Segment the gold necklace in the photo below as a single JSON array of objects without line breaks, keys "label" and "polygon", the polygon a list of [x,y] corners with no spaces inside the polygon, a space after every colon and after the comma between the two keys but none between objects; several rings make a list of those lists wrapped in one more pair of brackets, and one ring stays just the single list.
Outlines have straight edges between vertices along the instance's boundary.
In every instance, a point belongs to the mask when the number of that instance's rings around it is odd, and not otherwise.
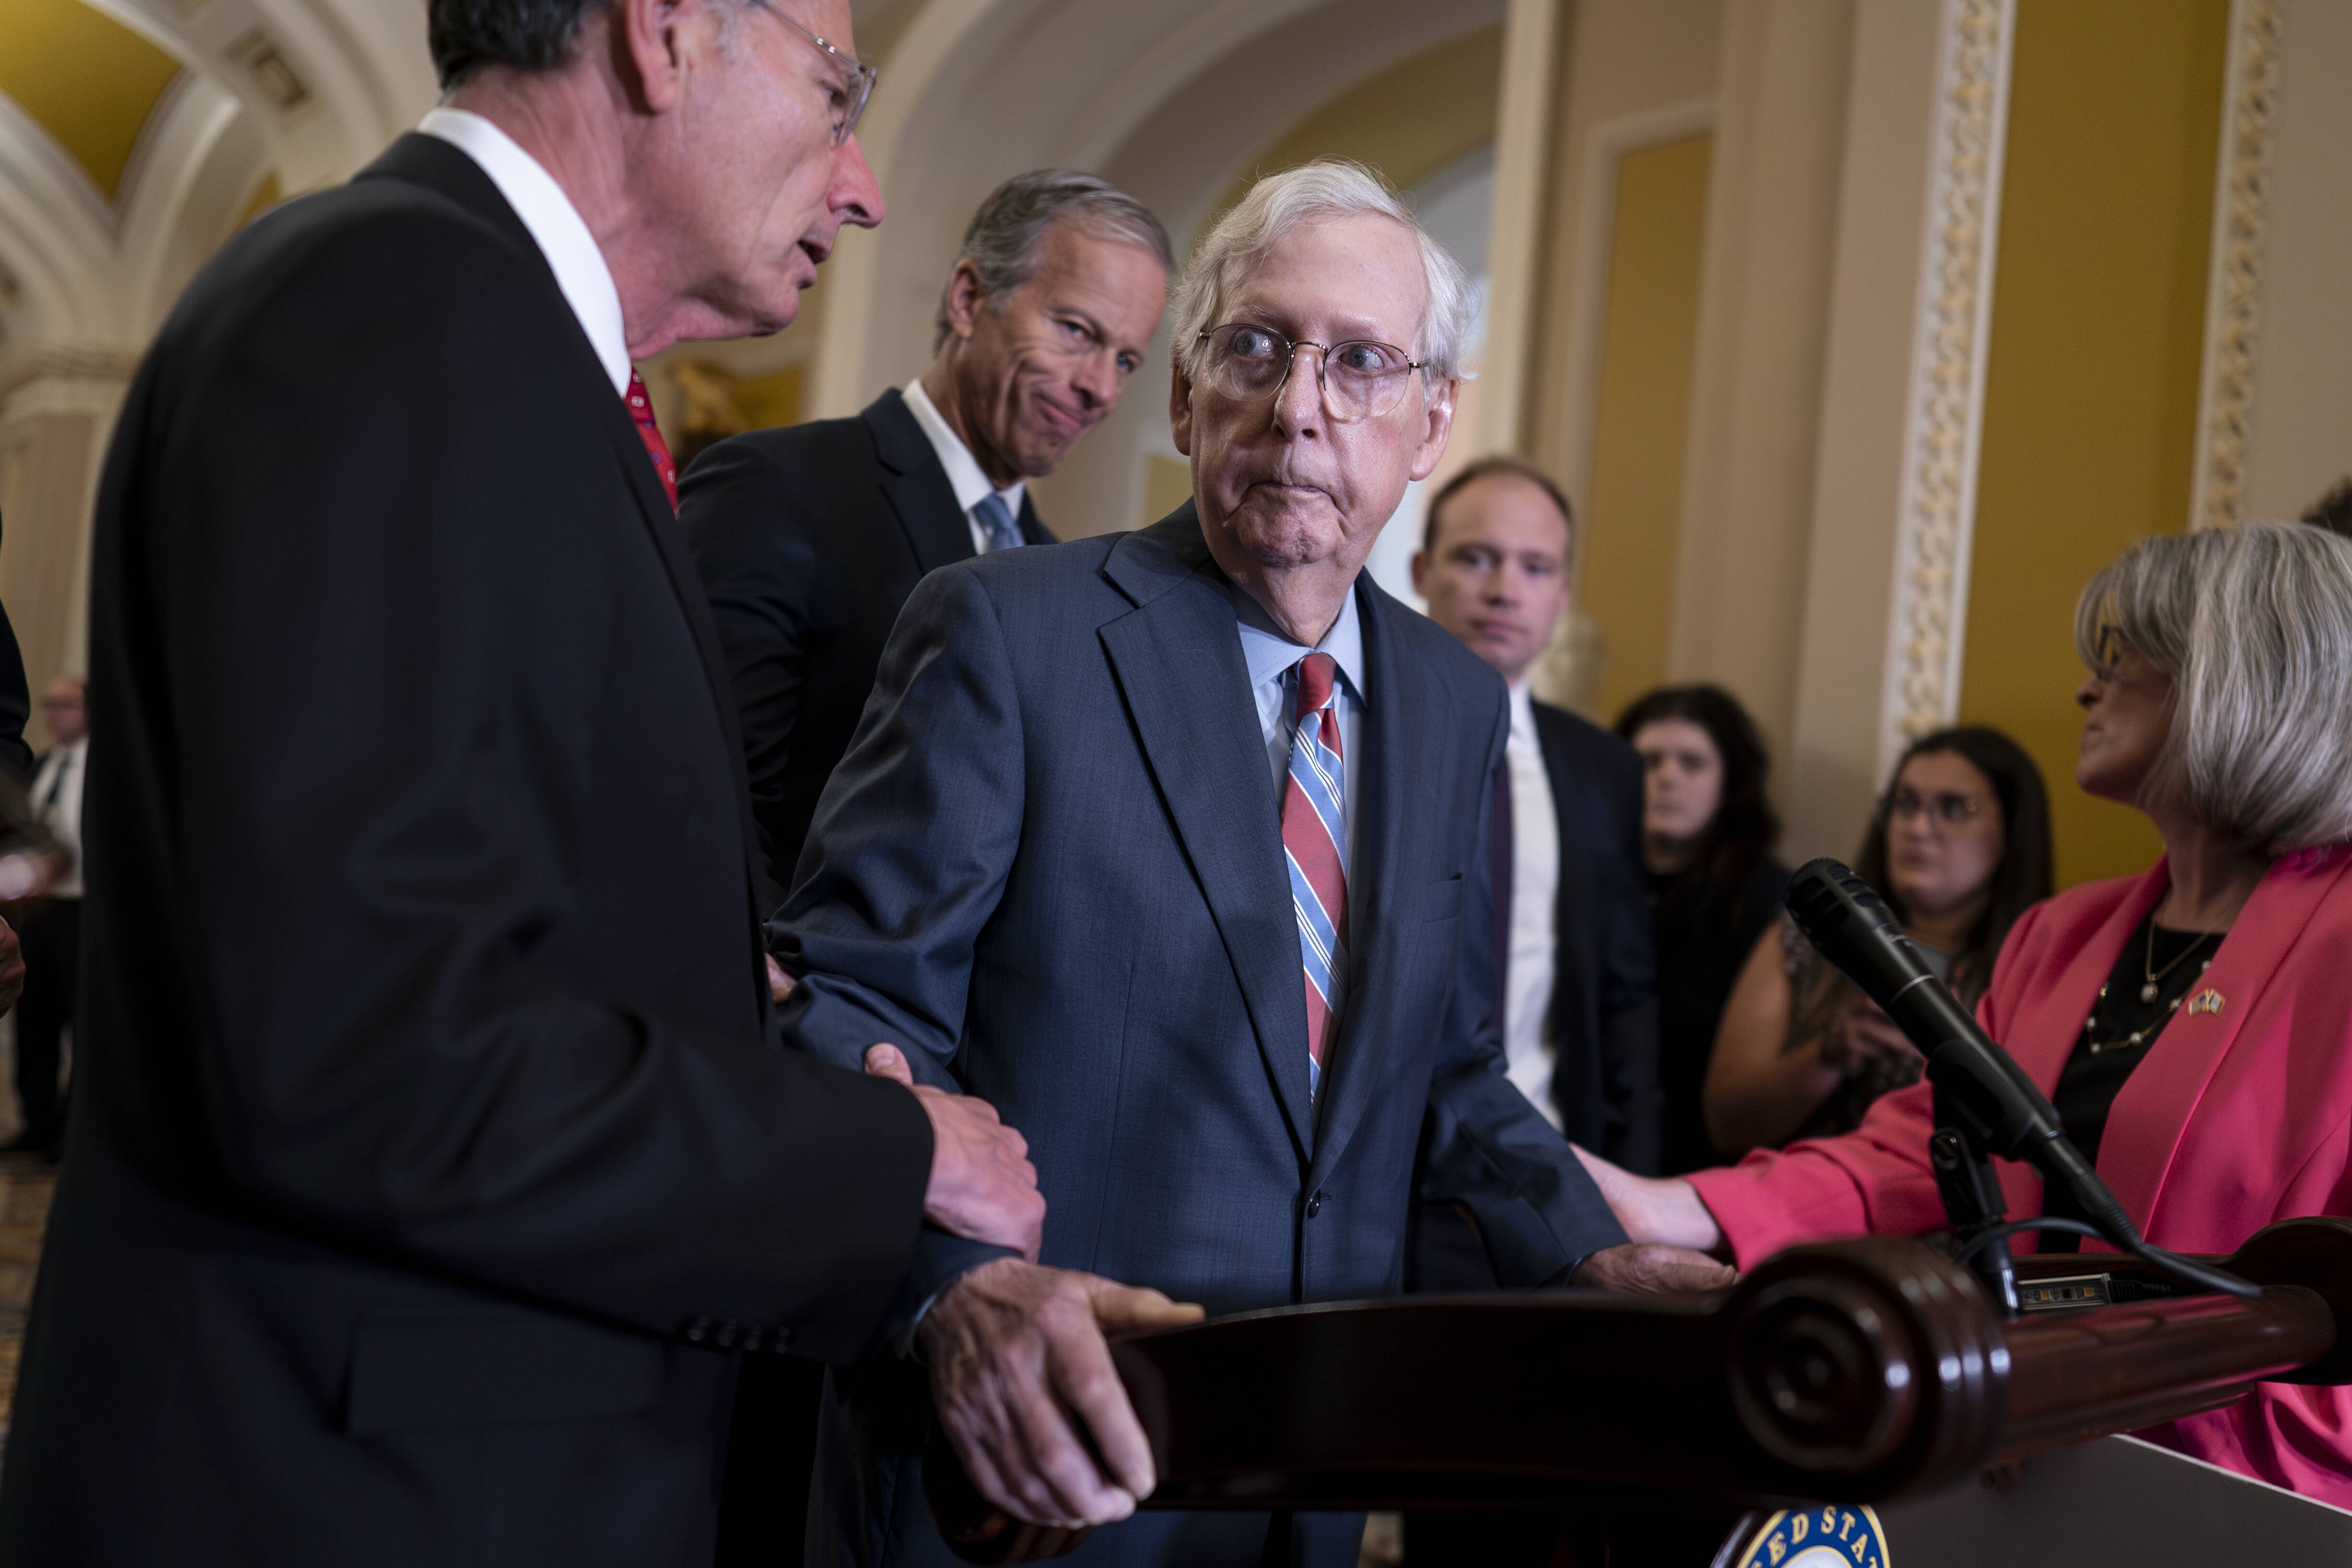
[{"label": "gold necklace", "polygon": [[2153,964],[2153,950],[2156,924],[2151,916],[2148,925],[2148,938],[2144,967],[2145,982],[2140,991],[2140,999],[2143,1004],[2154,1003],[2159,993],[2159,981],[2200,948],[2212,933],[2202,933],[2161,969],[2157,969]]}]

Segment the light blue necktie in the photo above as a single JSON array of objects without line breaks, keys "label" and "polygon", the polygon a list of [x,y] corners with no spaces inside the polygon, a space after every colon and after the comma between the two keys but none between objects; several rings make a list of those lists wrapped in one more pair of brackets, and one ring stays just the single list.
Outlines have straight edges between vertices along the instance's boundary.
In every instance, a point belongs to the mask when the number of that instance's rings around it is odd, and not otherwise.
[{"label": "light blue necktie", "polygon": [[985,537],[987,552],[1019,547],[1025,543],[1006,504],[1000,495],[992,493],[983,497],[971,509]]}]

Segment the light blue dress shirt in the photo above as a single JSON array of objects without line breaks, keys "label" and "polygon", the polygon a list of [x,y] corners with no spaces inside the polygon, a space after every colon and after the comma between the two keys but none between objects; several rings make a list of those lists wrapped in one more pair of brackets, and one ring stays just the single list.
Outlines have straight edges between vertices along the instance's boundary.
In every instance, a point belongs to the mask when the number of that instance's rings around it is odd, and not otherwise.
[{"label": "light blue dress shirt", "polygon": [[[1237,614],[1240,638],[1278,800],[1286,779],[1296,716],[1295,665],[1308,653],[1319,651],[1333,656],[1339,673],[1334,698],[1340,736],[1344,775],[1341,808],[1344,829],[1343,865],[1353,864],[1358,815],[1355,805],[1361,771],[1361,737],[1367,690],[1361,632],[1356,594],[1350,590],[1339,616],[1316,649],[1301,646],[1278,629],[1266,611],[1237,585],[1228,589]],[[1351,913],[1361,906],[1360,891],[1351,877],[1348,890]]]}]

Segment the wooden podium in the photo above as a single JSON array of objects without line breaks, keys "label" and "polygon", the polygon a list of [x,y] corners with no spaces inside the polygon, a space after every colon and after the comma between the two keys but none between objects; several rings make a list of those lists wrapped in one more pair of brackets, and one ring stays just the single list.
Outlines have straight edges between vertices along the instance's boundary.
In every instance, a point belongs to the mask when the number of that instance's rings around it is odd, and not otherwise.
[{"label": "wooden podium", "polygon": [[[2019,1260],[2020,1281],[2056,1308],[2005,1322],[1970,1275],[1924,1243],[1879,1238],[1802,1247],[1769,1259],[1728,1291],[1697,1298],[1633,1298],[1585,1291],[1413,1298],[1270,1310],[1116,1339],[1113,1356],[1151,1443],[1160,1480],[1147,1508],[1371,1510],[1538,1507],[1603,1521],[1669,1516],[1727,1521],[1746,1511],[1918,1499],[2008,1462],[2228,1404],[2260,1382],[2352,1383],[2352,1221],[2307,1218],[2267,1227],[2223,1264],[2267,1288],[2262,1299],[2172,1294],[2122,1256],[2090,1254]],[[983,1563],[1038,1561],[1074,1549],[1078,1537],[1020,1524],[988,1508],[936,1440],[926,1469],[934,1513],[961,1556]]]}]

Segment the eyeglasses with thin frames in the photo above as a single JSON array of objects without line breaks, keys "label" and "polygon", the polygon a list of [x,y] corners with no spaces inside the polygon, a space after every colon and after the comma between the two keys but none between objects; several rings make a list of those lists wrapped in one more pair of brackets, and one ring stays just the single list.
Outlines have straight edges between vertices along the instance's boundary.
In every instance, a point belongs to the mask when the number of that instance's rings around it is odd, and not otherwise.
[{"label": "eyeglasses with thin frames", "polygon": [[1974,796],[1955,792],[1922,795],[1906,789],[1895,792],[1889,803],[1889,819],[1897,821],[1924,817],[1932,824],[1948,828],[1957,828],[1975,817],[1982,805]]},{"label": "eyeglasses with thin frames", "polygon": [[830,124],[831,145],[838,149],[853,135],[877,80],[877,71],[777,9],[767,0],[751,0],[755,5],[777,18],[851,73],[847,85],[835,84],[830,90],[832,97]]},{"label": "eyeglasses with thin frames", "polygon": [[1300,349],[1318,350],[1317,375],[1324,406],[1330,418],[1341,423],[1382,416],[1399,406],[1410,384],[1412,373],[1426,367],[1393,345],[1367,340],[1325,345],[1305,340],[1294,341],[1257,323],[1234,322],[1201,333],[1202,380],[1224,396],[1244,402],[1265,401],[1280,393]]}]

